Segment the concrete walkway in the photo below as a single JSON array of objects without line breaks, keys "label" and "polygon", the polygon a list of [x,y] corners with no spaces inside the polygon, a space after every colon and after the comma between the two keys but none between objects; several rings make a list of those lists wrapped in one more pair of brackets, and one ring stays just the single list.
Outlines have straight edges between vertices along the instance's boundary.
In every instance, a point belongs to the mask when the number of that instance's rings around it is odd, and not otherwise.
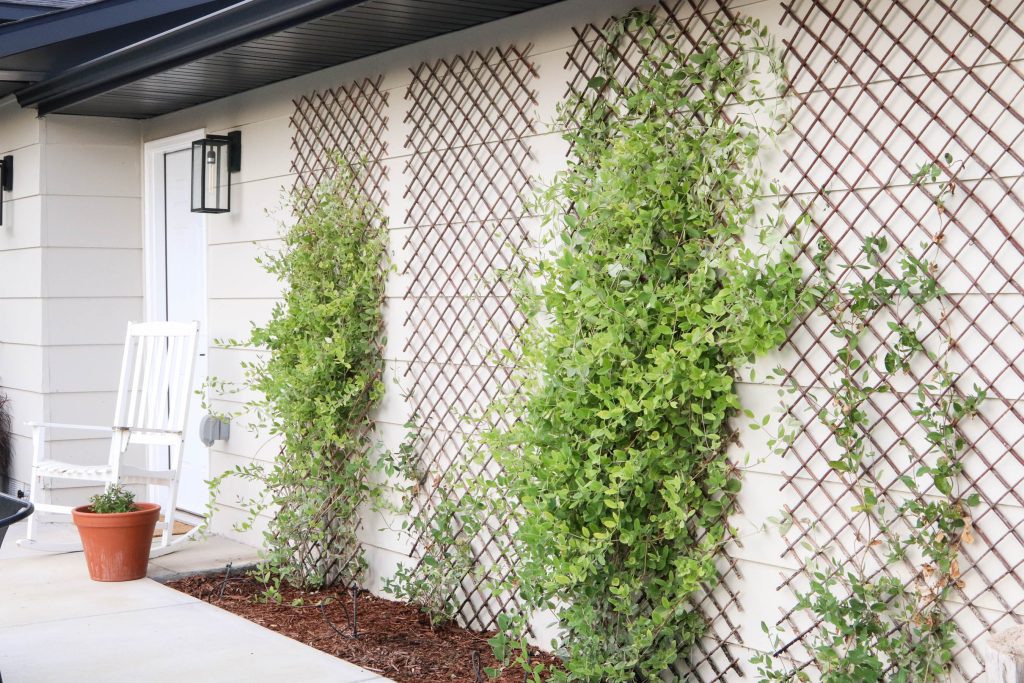
[{"label": "concrete walkway", "polygon": [[[89,580],[82,553],[54,555],[9,550],[6,540],[0,560],[0,671],[4,683],[131,682],[252,682],[293,680],[307,682],[358,683],[363,682],[388,683],[388,679],[307,646],[149,579],[120,583],[100,583]],[[158,559],[161,563],[174,565],[168,573],[185,570],[187,554],[223,555],[198,542],[194,547]],[[21,536],[12,528],[8,542]]]}]

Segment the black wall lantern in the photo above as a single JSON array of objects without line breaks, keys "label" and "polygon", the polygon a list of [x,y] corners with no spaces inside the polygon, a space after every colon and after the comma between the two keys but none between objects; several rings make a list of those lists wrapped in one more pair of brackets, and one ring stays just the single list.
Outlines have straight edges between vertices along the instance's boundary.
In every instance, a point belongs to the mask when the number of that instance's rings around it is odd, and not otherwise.
[{"label": "black wall lantern", "polygon": [[225,135],[210,135],[192,143],[192,178],[191,207],[192,212],[205,213],[224,213],[230,211],[230,174],[239,172],[241,163],[241,131],[233,131]]},{"label": "black wall lantern", "polygon": [[3,193],[13,191],[13,156],[7,155],[0,160],[0,226],[3,222]]}]

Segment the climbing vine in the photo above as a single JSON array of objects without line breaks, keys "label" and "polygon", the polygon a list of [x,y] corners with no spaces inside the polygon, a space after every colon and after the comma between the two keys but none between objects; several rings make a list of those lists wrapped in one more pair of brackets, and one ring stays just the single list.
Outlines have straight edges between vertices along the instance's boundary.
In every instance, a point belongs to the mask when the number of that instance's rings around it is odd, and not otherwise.
[{"label": "climbing vine", "polygon": [[[962,422],[975,415],[987,392],[977,386],[966,395],[957,388],[957,375],[949,369],[944,349],[926,348],[925,307],[939,305],[946,294],[935,278],[936,265],[928,260],[930,251],[941,242],[948,216],[945,204],[956,188],[951,179],[942,180],[939,163],[930,163],[914,175],[915,182],[939,183],[940,189],[932,198],[941,225],[934,239],[913,256],[908,248],[891,257],[885,236],[867,238],[859,261],[834,267],[834,246],[823,238],[815,258],[823,296],[819,305],[832,321],[832,335],[840,341],[826,400],[816,406],[817,418],[833,433],[837,448],[828,463],[833,473],[856,494],[855,515],[859,549],[846,563],[831,557],[828,547],[815,555],[821,559],[811,566],[809,587],[798,595],[797,607],[809,611],[815,625],[803,639],[824,682],[837,683],[868,681],[933,681],[946,678],[955,651],[954,626],[943,610],[943,603],[962,582],[959,562],[962,544],[973,542],[970,508],[979,503],[979,494],[961,489],[960,482],[966,443],[961,431]],[[921,358],[932,367],[929,378],[911,390],[912,414],[924,444],[897,479],[901,487],[878,488],[885,471],[893,466],[871,447],[873,420],[869,406],[873,396],[894,392]],[[768,653],[753,658],[764,681],[810,680],[806,671],[779,668],[777,659]],[[883,322],[893,341],[879,352],[865,352],[866,337]],[[785,650],[779,634],[771,634],[778,651]],[[887,261],[895,264],[896,275],[887,274]]]},{"label": "climbing vine", "polygon": [[261,396],[249,404],[259,429],[282,438],[282,447],[271,465],[256,463],[231,470],[212,482],[215,488],[227,477],[238,476],[261,483],[265,493],[245,501],[251,526],[262,512],[273,514],[265,533],[266,549],[262,577],[274,586],[283,581],[312,589],[339,580],[355,582],[365,565],[357,534],[361,505],[375,494],[369,476],[378,451],[369,412],[382,396],[382,309],[388,264],[386,219],[361,191],[364,167],[339,164],[338,171],[311,190],[291,197],[298,221],[285,232],[283,250],[259,259],[264,268],[284,284],[283,294],[265,325],[254,325],[247,340],[227,340],[226,345],[252,347],[265,350],[260,361],[244,364],[246,385]]},{"label": "climbing vine", "polygon": [[[396,598],[416,605],[429,619],[432,626],[439,626],[453,621],[457,617],[463,581],[482,569],[471,544],[481,530],[488,508],[481,495],[484,485],[482,479],[476,479],[456,466],[438,477],[435,487],[442,492],[435,501],[432,514],[418,514],[423,489],[429,485],[429,475],[416,455],[416,422],[412,421],[406,425],[410,430],[405,441],[386,465],[386,473],[399,489],[402,499],[396,510],[404,520],[402,530],[418,543],[419,559],[414,563],[400,565],[392,576],[384,579],[385,590]],[[460,476],[469,480],[460,482]]]},{"label": "climbing vine", "polygon": [[[630,83],[616,80],[617,53],[608,50],[605,73],[592,79],[583,97],[564,106],[560,120],[573,153],[568,170],[558,175],[539,201],[551,234],[518,286],[519,303],[530,320],[519,343],[521,391],[496,408],[521,418],[508,430],[490,432],[486,445],[505,471],[492,482],[492,499],[511,500],[522,509],[515,535],[520,562],[516,586],[531,610],[551,609],[558,615],[566,670],[553,673],[557,679],[594,682],[655,680],[706,631],[706,623],[693,598],[720,580],[716,563],[731,535],[728,519],[741,483],[726,453],[735,436],[731,420],[741,408],[735,385],[738,370],[754,358],[780,345],[793,318],[811,302],[787,243],[780,238],[778,207],[764,215],[754,211],[765,182],[757,157],[786,121],[777,107],[785,81],[777,53],[765,29],[752,19],[714,27],[717,37],[688,52],[654,40],[656,16],[636,11],[610,30],[611,46],[624,31],[650,33],[649,54]],[[523,627],[523,615],[508,615],[506,632],[491,641],[500,656],[508,655]]]}]

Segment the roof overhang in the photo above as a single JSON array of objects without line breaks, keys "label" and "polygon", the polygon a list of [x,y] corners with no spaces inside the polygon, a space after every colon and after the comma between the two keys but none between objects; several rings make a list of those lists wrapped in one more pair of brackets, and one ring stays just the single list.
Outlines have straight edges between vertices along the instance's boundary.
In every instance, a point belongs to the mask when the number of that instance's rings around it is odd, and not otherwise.
[{"label": "roof overhang", "polygon": [[[240,92],[553,3],[557,0],[232,0],[107,0],[0,26],[0,80],[15,82],[20,105],[37,108],[40,114],[59,113],[148,118]],[[26,68],[33,63],[24,56],[63,48],[112,31],[125,41],[126,32],[136,31],[129,42],[45,72]]]},{"label": "roof overhang", "polygon": [[52,12],[53,8],[42,6],[11,2],[0,2],[0,22],[15,21],[44,14],[48,12]]}]

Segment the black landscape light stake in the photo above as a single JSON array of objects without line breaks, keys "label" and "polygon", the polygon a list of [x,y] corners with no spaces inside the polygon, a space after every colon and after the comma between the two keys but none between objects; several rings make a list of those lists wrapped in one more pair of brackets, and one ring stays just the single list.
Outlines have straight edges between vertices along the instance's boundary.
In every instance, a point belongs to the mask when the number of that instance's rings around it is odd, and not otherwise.
[{"label": "black landscape light stake", "polygon": [[[352,631],[351,635],[341,631],[331,619],[326,610],[326,601],[321,600],[318,605],[323,619],[336,634],[344,638],[358,639],[358,613],[357,602],[360,591],[359,587],[353,582],[349,587],[352,603],[351,623]],[[342,607],[346,612],[346,616],[348,616],[348,611],[339,595],[339,601]]]},{"label": "black landscape light stake", "polygon": [[476,650],[471,651],[471,662],[474,674],[474,683],[483,683],[480,658],[479,652]]},{"label": "black landscape light stake", "polygon": [[229,580],[231,576],[231,572],[233,563],[229,562],[226,567],[225,575],[220,588],[218,598],[221,599],[223,598],[225,589]]},{"label": "black landscape light stake", "polygon": [[230,174],[240,172],[241,160],[241,131],[233,131],[225,135],[209,135],[192,143],[192,172],[191,211],[197,213],[225,213],[230,211],[231,188]]},{"label": "black landscape light stake", "polygon": [[352,603],[352,635],[353,639],[358,639],[358,599],[360,591],[359,587],[353,582],[350,588]]}]

